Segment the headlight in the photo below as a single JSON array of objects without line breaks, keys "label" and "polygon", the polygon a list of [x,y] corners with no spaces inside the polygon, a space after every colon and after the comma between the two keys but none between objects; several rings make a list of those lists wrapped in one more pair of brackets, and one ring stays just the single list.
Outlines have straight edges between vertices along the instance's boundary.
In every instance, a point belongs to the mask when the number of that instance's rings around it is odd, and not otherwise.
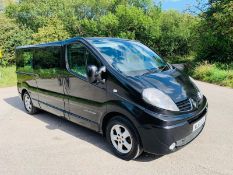
[{"label": "headlight", "polygon": [[198,91],[198,95],[197,93],[199,99],[201,100],[203,98],[203,94],[200,90],[196,84],[194,79],[193,78],[189,76],[190,81],[191,81],[194,86],[194,88],[195,86]]},{"label": "headlight", "polygon": [[153,88],[146,88],[148,89],[144,89],[142,94],[143,98],[144,101],[154,106],[164,109],[172,111],[179,111],[178,107],[176,105],[171,98],[161,91],[157,89]]}]

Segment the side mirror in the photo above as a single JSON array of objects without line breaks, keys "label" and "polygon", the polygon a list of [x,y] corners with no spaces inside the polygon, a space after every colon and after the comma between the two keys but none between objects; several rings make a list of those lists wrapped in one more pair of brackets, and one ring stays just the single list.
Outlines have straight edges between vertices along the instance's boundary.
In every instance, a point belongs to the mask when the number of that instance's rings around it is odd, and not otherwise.
[{"label": "side mirror", "polygon": [[102,75],[105,71],[106,73],[106,67],[104,66],[100,67],[98,71],[98,68],[94,65],[91,65],[87,66],[87,74],[88,80],[90,83],[94,83],[95,81],[103,83],[105,83],[105,79],[102,79]]},{"label": "side mirror", "polygon": [[88,66],[87,67],[87,77],[89,82],[92,83],[96,81],[96,76],[97,70],[98,70],[96,66],[92,65]]}]

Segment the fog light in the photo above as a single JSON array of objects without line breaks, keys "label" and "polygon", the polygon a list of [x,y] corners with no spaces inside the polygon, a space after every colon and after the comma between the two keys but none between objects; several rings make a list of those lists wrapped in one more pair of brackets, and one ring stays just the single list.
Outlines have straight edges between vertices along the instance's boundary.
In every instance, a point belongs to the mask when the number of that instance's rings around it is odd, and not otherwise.
[{"label": "fog light", "polygon": [[176,145],[175,143],[172,143],[169,148],[170,150],[174,150],[174,149]]}]

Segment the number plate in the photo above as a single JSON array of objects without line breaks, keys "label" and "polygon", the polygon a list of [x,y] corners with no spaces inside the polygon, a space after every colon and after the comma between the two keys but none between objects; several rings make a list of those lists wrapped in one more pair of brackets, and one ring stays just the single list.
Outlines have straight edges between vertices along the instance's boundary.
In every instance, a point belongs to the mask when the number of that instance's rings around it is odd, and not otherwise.
[{"label": "number plate", "polygon": [[206,117],[205,115],[203,118],[202,118],[197,122],[193,125],[193,133],[195,131],[199,128],[205,123]]}]

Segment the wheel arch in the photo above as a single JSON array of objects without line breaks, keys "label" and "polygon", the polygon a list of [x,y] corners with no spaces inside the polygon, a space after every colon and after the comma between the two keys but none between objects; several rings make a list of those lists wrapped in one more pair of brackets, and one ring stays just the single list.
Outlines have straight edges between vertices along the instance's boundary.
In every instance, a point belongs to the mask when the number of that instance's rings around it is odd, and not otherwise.
[{"label": "wheel arch", "polygon": [[23,88],[25,89],[22,89],[21,94],[21,98],[23,101],[23,94],[24,96],[25,92],[28,92],[27,89]]},{"label": "wheel arch", "polygon": [[100,128],[101,135],[102,133],[105,138],[106,131],[105,133],[106,127],[108,123],[112,118],[117,116],[121,116],[125,117],[125,119],[129,121],[135,129],[139,138],[140,144],[143,145],[142,142],[141,137],[137,128],[138,125],[137,125],[135,120],[133,120],[131,114],[127,113],[129,114],[127,114],[121,112],[113,111],[108,113],[103,117]]},{"label": "wheel arch", "polygon": [[100,132],[105,136],[105,130],[108,123],[113,117],[118,116],[126,116],[118,112],[110,112],[108,113],[103,117],[100,128]]},{"label": "wheel arch", "polygon": [[139,140],[139,142],[143,150],[143,144],[140,133],[139,132],[139,131],[136,126],[134,121],[129,117],[127,115],[120,112],[110,112],[104,116],[101,123],[101,131],[100,131],[103,136],[106,137],[106,132],[105,132],[108,122],[113,118],[117,116],[121,116],[126,118],[125,119],[129,121],[135,129],[135,131]]}]

